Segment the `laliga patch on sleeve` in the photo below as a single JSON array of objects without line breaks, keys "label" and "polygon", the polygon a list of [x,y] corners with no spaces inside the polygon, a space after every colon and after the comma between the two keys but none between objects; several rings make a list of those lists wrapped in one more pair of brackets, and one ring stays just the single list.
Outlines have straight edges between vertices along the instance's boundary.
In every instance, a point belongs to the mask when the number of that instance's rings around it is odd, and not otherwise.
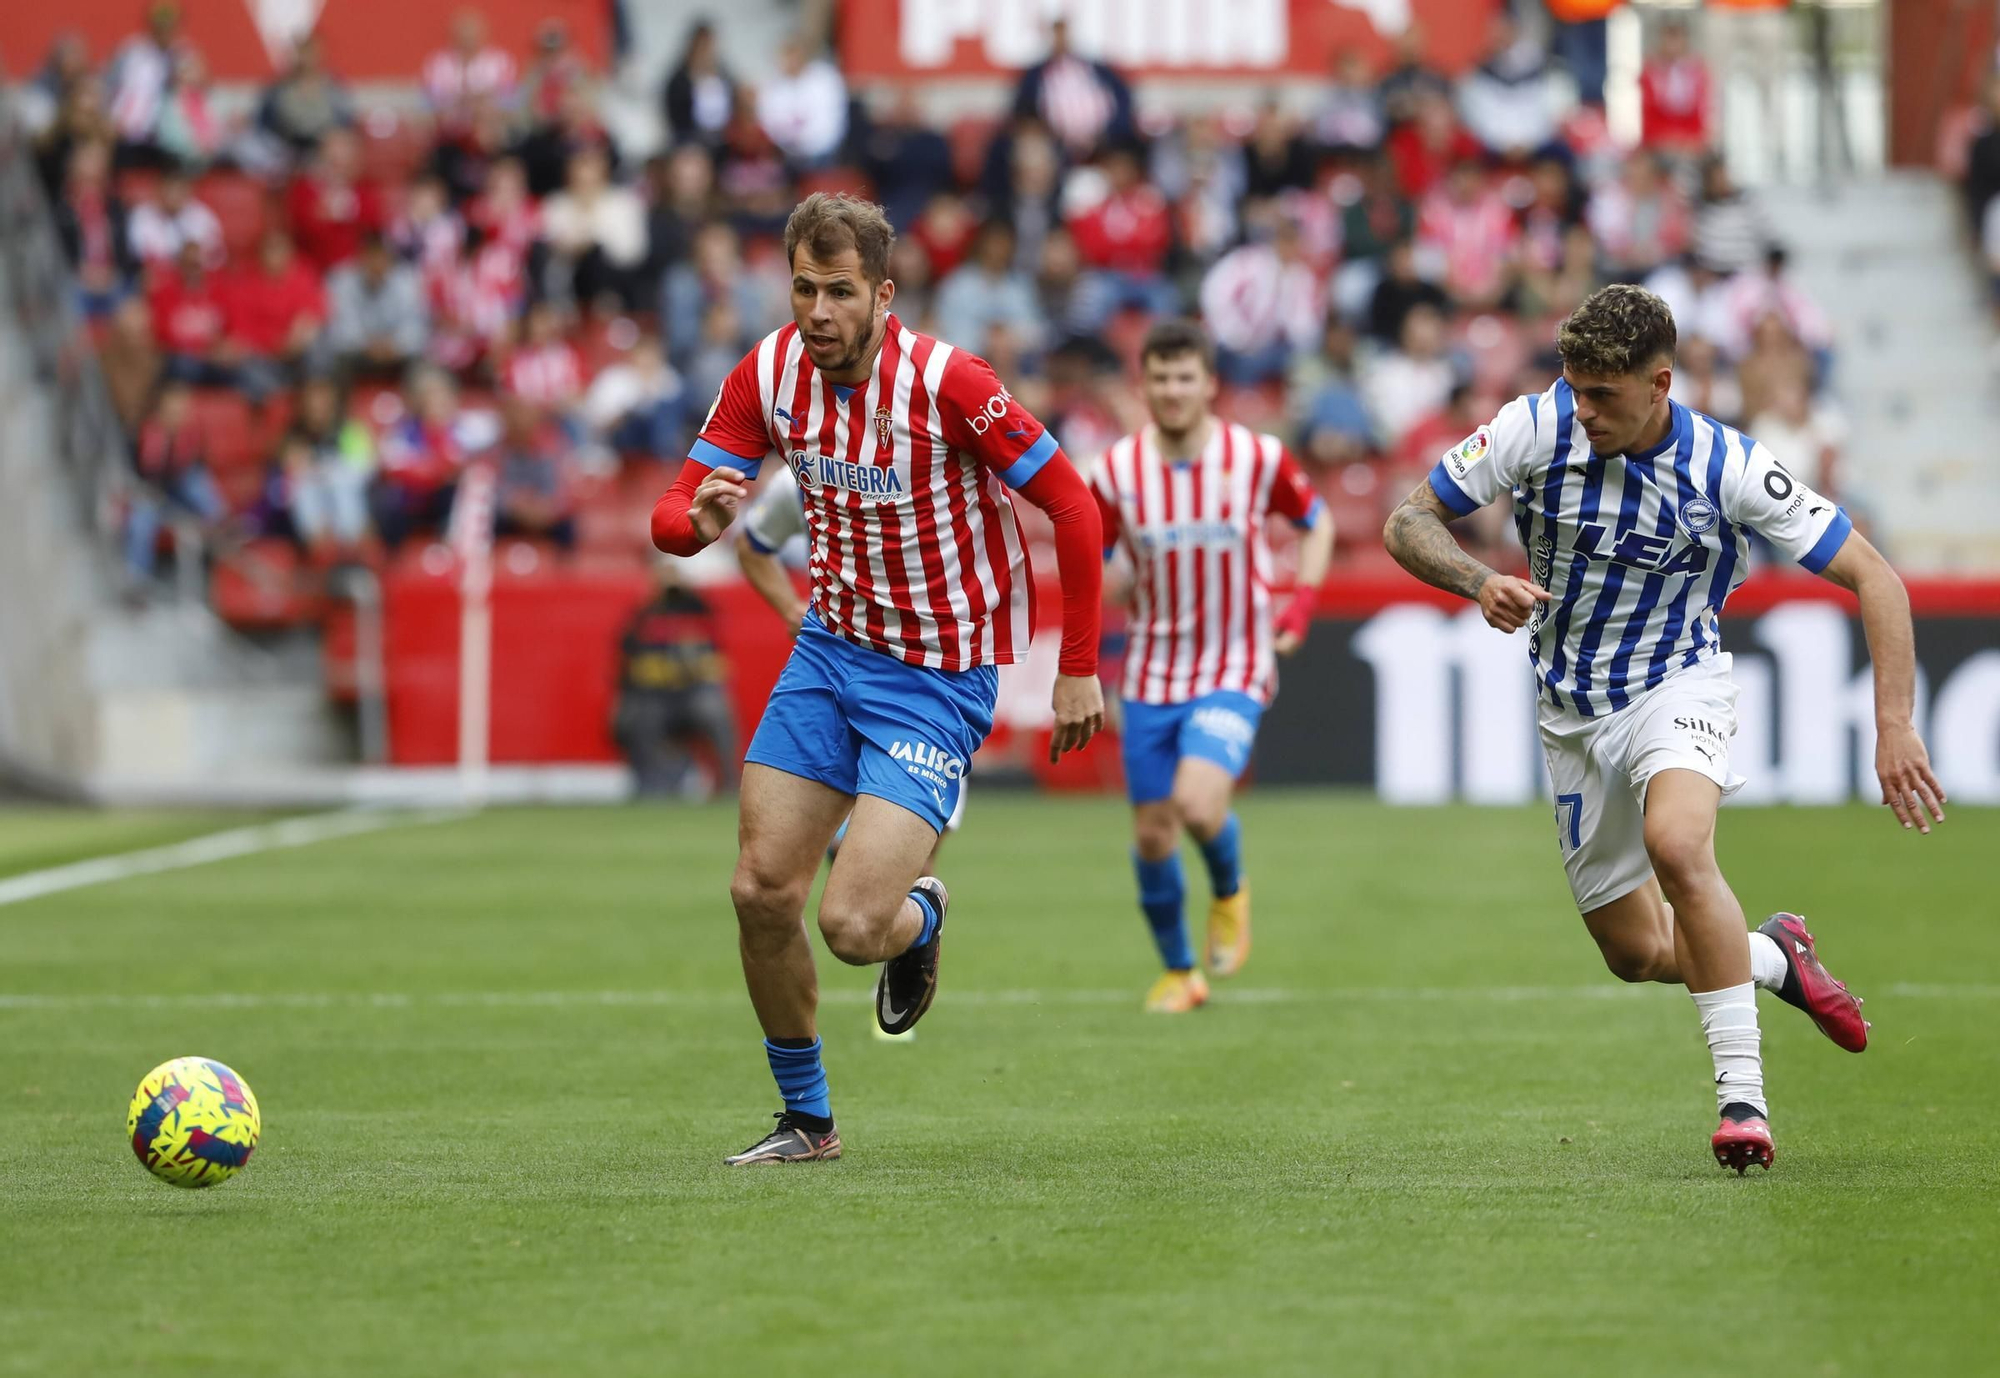
[{"label": "laliga patch on sleeve", "polygon": [[1470,436],[1445,454],[1444,463],[1455,478],[1464,479],[1472,467],[1485,457],[1490,448],[1491,440],[1490,428],[1482,425]]}]

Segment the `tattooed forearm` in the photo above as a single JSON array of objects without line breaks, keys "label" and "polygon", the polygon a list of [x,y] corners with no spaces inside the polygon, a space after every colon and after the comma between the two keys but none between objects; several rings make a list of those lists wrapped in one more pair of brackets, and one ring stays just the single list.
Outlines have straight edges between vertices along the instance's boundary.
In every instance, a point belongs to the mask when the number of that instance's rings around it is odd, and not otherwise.
[{"label": "tattooed forearm", "polygon": [[1452,538],[1436,499],[1425,483],[1392,513],[1384,530],[1385,545],[1394,558],[1410,573],[1432,585],[1476,601],[1481,587],[1495,571],[1467,555]]}]

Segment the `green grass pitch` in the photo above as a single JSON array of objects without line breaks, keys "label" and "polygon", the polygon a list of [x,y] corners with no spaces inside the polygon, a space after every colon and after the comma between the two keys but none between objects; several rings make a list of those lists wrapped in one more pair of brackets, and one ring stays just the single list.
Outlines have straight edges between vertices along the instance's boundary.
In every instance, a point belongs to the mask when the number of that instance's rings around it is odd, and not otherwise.
[{"label": "green grass pitch", "polygon": [[[1354,796],[1263,792],[1242,802],[1257,941],[1248,969],[1193,1017],[1141,1015],[1152,967],[1117,803],[983,794],[945,857],[954,900],[939,999],[910,1046],[874,1043],[864,1029],[871,974],[822,959],[822,1029],[847,1158],[835,1164],[737,1172],[718,1163],[757,1135],[777,1104],[741,985],[725,888],[734,848],[731,810],[493,811],[0,906],[0,1373],[348,1375],[1602,1373],[1991,1373],[1999,1347],[2000,947],[1989,864],[1997,814],[1962,808],[1930,839],[1901,833],[1880,810],[1725,812],[1722,861],[1751,913],[1800,908],[1876,1022],[1869,1053],[1843,1055],[1785,1005],[1762,1000],[1778,1165],[1740,1180],[1712,1164],[1709,1065],[1685,994],[1610,979],[1569,906],[1547,811],[1394,810]],[[122,1137],[126,1098],[150,1066],[190,1052],[230,1062],[259,1094],[266,1136],[247,1173],[213,1190],[184,1193],[149,1178]],[[173,820],[0,813],[0,873],[172,837]]]}]

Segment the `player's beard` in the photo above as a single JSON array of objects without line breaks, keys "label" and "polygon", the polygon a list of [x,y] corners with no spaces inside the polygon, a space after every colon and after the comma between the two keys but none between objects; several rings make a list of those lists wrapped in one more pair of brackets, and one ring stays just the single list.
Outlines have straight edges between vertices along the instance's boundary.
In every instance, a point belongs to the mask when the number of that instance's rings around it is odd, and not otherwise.
[{"label": "player's beard", "polygon": [[844,373],[859,366],[873,346],[876,333],[875,317],[872,311],[868,322],[851,347],[837,362],[821,369],[823,373],[833,374]]}]

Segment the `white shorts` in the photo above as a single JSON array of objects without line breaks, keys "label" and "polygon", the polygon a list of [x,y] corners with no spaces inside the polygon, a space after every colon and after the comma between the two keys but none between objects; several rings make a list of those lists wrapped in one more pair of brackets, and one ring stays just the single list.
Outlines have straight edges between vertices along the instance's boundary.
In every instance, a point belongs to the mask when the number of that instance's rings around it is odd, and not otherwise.
[{"label": "white shorts", "polygon": [[1538,707],[1540,734],[1554,791],[1558,838],[1568,879],[1580,912],[1588,913],[1634,891],[1653,874],[1643,835],[1644,800],[1650,779],[1661,770],[1683,768],[1701,773],[1731,795],[1745,782],[1729,770],[1729,743],[1736,731],[1737,690],[1730,677],[1731,657],[1724,652],[1680,672],[1614,713],[1590,719],[1543,702]]}]

